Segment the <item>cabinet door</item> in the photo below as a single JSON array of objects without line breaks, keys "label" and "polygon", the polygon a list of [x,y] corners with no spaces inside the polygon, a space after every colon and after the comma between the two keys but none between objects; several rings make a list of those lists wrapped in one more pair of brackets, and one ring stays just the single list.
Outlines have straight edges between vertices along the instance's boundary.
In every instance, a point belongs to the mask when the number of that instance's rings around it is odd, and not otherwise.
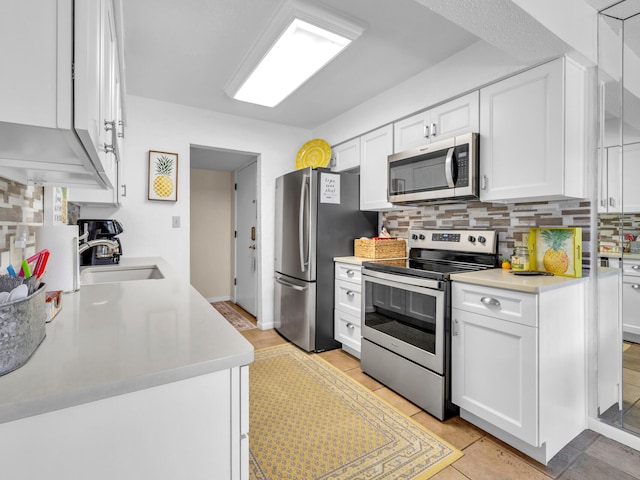
[{"label": "cabinet door", "polygon": [[426,111],[393,123],[394,135],[394,139],[393,152],[396,153],[411,149],[429,143],[430,139],[429,125],[430,121],[430,112]]},{"label": "cabinet door", "polygon": [[610,147],[605,149],[604,153],[599,159],[598,192],[599,196],[598,207],[598,213],[615,213],[620,212],[622,208],[621,196],[622,182],[622,168],[621,147]]},{"label": "cabinet door", "polygon": [[454,308],[452,314],[452,399],[455,404],[522,440],[534,446],[538,446],[538,383],[537,328],[501,320],[488,316],[462,311]]},{"label": "cabinet door", "polygon": [[472,132],[479,132],[480,117],[479,116],[479,92],[476,91],[436,107],[430,110],[430,138],[431,142],[462,134]]},{"label": "cabinet door", "polygon": [[623,313],[623,332],[626,334],[632,334],[638,336],[630,339],[634,341],[640,339],[640,276],[636,277],[625,275],[623,281],[622,293]]},{"label": "cabinet door", "polygon": [[361,210],[388,210],[394,207],[387,201],[387,187],[388,167],[387,158],[392,153],[393,145],[393,129],[392,125],[387,125],[361,137],[361,157],[360,180],[360,206]]},{"label": "cabinet door", "polygon": [[336,171],[342,171],[360,167],[361,148],[360,150],[360,138],[357,138],[338,145],[332,148],[332,160],[331,170]]},{"label": "cabinet door", "polygon": [[622,192],[623,203],[621,210],[625,213],[640,213],[640,144],[634,144],[625,146],[623,152]]},{"label": "cabinet door", "polygon": [[480,111],[481,201],[547,198],[562,195],[565,177],[563,130],[564,123],[563,92],[563,59],[559,59],[483,88],[480,92]]}]

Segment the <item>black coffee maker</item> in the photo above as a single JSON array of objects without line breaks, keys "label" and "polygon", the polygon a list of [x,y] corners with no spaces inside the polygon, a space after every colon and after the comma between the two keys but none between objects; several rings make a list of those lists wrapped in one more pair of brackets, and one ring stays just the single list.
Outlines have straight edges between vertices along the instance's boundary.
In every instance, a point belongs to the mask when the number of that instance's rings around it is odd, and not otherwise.
[{"label": "black coffee maker", "polygon": [[[95,265],[105,265],[118,264],[122,253],[122,247],[117,235],[123,232],[123,227],[118,221],[111,219],[79,219],[77,223],[79,228],[80,242],[80,266]],[[107,240],[108,242],[101,243],[100,240]]]}]

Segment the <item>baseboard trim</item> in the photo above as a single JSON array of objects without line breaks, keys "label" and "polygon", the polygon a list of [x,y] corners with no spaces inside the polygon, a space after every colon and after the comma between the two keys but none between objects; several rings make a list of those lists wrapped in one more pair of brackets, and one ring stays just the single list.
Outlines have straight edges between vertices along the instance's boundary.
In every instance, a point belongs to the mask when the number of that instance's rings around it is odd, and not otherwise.
[{"label": "baseboard trim", "polygon": [[210,303],[226,301],[231,301],[233,297],[227,296],[223,297],[215,297],[207,298],[206,300]]}]

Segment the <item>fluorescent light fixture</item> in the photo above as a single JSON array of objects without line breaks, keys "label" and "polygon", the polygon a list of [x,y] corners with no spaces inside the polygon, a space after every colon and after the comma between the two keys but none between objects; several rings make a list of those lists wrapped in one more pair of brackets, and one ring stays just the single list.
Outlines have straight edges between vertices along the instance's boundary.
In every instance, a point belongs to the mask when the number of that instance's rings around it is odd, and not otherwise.
[{"label": "fluorescent light fixture", "polygon": [[349,22],[333,13],[294,0],[285,2],[241,66],[225,89],[228,95],[234,99],[270,107],[276,106],[327,64],[348,46],[365,29],[355,24]]}]

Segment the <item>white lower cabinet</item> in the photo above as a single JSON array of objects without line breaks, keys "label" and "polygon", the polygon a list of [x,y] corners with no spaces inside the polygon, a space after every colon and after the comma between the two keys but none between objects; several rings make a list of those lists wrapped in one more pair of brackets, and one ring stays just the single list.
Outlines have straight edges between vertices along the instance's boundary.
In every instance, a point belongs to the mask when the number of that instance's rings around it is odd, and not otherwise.
[{"label": "white lower cabinet", "polygon": [[361,271],[362,267],[358,265],[336,262],[335,265],[335,297],[334,320],[334,336],[335,340],[342,343],[342,348],[349,353],[360,359],[361,339]]},{"label": "white lower cabinet", "polygon": [[622,291],[622,323],[623,339],[634,342],[640,342],[640,260],[631,260],[623,257],[622,262],[622,272],[623,276]]},{"label": "white lower cabinet", "polygon": [[584,286],[583,281],[573,281],[564,287],[532,293],[454,282],[452,297],[452,400],[461,409],[461,416],[542,463],[547,464],[550,459],[586,427],[585,331]]},{"label": "white lower cabinet", "polygon": [[152,479],[165,480],[183,478],[194,480],[216,479],[249,480],[249,393],[248,366],[244,365],[202,375],[17,420],[0,424],[0,447],[2,462],[2,478],[29,480],[38,478],[110,480],[117,479]]}]

